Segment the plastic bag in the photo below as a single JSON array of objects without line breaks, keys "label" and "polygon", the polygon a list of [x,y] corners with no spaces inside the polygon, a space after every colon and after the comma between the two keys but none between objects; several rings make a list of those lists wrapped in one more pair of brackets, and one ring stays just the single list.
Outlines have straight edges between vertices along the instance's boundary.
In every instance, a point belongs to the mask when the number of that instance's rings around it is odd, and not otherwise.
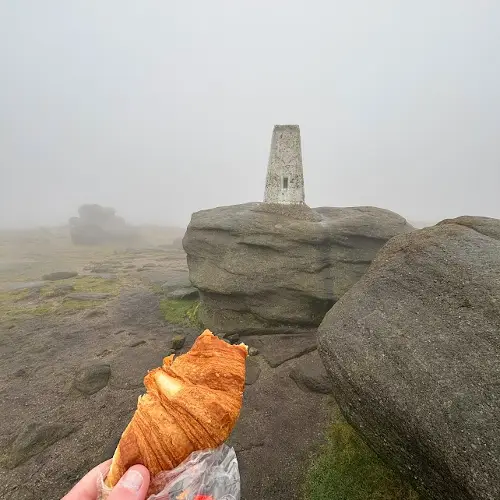
[{"label": "plastic bag", "polygon": [[[173,470],[161,472],[152,479],[152,485],[161,485],[162,489],[159,493],[149,496],[147,500],[240,500],[240,478],[237,458],[233,448],[224,444],[215,449],[193,452],[186,460]],[[111,490],[105,486],[101,480],[101,498],[106,498]]]}]

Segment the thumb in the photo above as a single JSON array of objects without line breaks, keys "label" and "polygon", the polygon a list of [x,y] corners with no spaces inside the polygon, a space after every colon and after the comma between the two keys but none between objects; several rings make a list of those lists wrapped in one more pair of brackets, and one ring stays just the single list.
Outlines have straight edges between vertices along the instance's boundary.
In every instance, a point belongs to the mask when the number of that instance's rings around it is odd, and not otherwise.
[{"label": "thumb", "polygon": [[142,465],[135,465],[128,469],[127,471],[112,490],[107,500],[144,500],[146,497],[150,479],[149,471]]}]

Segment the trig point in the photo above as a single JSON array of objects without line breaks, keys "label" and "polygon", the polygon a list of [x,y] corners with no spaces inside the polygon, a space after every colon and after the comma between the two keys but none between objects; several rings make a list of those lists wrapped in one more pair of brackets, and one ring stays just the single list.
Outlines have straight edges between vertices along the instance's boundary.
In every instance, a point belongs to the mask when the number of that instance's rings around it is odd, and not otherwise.
[{"label": "trig point", "polygon": [[300,129],[298,125],[275,125],[272,138],[267,174],[264,199],[264,203],[293,204],[304,204],[304,185],[301,146]]}]

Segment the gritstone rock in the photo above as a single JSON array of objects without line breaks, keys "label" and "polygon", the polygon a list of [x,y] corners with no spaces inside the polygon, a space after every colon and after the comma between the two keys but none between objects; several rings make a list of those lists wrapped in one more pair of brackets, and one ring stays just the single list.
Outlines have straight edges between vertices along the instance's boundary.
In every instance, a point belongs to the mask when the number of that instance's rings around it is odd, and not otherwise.
[{"label": "gritstone rock", "polygon": [[358,428],[370,445],[403,473],[426,497],[437,500],[492,500],[500,497],[500,220],[475,217],[463,217],[444,221],[435,226],[394,238],[381,251],[366,274],[327,314],[318,330],[320,354],[333,383],[333,392],[348,420]]},{"label": "gritstone rock", "polygon": [[381,247],[393,236],[413,230],[406,220],[393,212],[371,207],[337,208],[318,208],[313,210],[305,205],[284,205],[257,203],[250,203],[201,211],[193,214],[183,241],[192,284],[200,290],[200,319],[205,326],[215,331],[244,334],[276,332],[284,333],[315,329],[331,306],[362,276]]}]

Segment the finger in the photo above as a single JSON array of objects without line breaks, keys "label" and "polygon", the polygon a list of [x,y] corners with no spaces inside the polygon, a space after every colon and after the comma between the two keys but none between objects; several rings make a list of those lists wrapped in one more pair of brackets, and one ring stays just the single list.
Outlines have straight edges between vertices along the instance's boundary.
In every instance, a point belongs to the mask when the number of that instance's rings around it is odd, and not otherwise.
[{"label": "finger", "polygon": [[95,500],[98,495],[98,482],[101,475],[105,476],[109,469],[112,460],[110,459],[95,467],[90,471],[64,496],[62,500]]},{"label": "finger", "polygon": [[150,475],[148,470],[142,465],[135,465],[130,468],[127,471],[112,490],[107,500],[145,500],[150,480]]}]

